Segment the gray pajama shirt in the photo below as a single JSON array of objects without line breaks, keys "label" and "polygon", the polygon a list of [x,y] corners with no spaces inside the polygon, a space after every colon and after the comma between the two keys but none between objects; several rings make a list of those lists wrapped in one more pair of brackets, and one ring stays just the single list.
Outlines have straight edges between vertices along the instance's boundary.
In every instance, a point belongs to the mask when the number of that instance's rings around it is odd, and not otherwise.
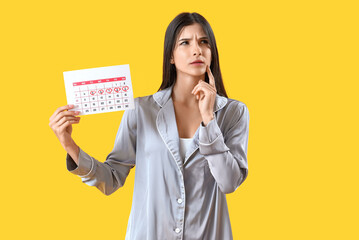
[{"label": "gray pajama shirt", "polygon": [[126,240],[197,240],[201,239],[210,240],[233,240],[226,198],[226,194],[230,193],[236,190],[246,178],[248,174],[247,155],[249,120],[249,113],[245,103],[217,95],[214,107],[215,118],[205,126],[201,123],[194,136],[183,161],[180,156],[179,147],[179,138],[171,95],[172,86],[149,96],[135,98],[135,109],[126,110],[124,114],[116,136],[114,148],[107,158],[105,162],[98,161],[80,149],[79,158],[79,166],[67,155],[67,170],[79,176],[83,182],[90,186],[94,186],[108,196],[123,185],[131,169],[136,165],[133,199],[131,211],[127,227]]}]

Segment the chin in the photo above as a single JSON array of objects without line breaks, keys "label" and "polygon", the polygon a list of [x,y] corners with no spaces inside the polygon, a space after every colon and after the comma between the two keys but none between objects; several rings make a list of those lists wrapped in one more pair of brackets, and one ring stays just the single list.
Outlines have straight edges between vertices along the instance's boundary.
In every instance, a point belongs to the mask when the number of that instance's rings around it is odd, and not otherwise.
[{"label": "chin", "polygon": [[[205,72],[200,72],[202,73],[194,74],[195,77],[201,77],[201,76],[205,77]],[[203,80],[204,80],[204,79],[203,78]]]},{"label": "chin", "polygon": [[204,69],[198,69],[190,72],[189,74],[195,76],[200,76],[205,75],[206,71],[205,67]]},{"label": "chin", "polygon": [[206,73],[206,69],[199,69],[193,70],[193,69],[189,71],[182,71],[181,75],[183,74],[188,76],[195,77],[197,78],[202,77],[204,78]]}]

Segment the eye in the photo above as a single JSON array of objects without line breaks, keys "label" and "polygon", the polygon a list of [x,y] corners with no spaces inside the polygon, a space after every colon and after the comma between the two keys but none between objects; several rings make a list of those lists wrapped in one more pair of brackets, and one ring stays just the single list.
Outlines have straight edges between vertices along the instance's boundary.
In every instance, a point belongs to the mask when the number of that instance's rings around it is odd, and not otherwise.
[{"label": "eye", "polygon": [[184,41],[180,43],[180,45],[184,45],[188,44],[188,41]]},{"label": "eye", "polygon": [[202,40],[201,43],[208,44],[209,43],[208,40]]}]

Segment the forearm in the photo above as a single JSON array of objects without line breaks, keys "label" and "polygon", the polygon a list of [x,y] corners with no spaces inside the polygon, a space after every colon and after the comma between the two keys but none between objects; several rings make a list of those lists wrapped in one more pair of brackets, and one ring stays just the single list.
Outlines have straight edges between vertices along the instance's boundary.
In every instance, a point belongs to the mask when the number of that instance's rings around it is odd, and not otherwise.
[{"label": "forearm", "polygon": [[80,149],[78,145],[72,140],[69,144],[65,145],[63,145],[63,147],[65,150],[71,157],[76,164],[79,165],[79,157],[78,159]]},{"label": "forearm", "polygon": [[121,164],[116,160],[112,158],[116,157],[116,153],[112,152],[108,157],[105,162],[101,162],[89,155],[80,148],[79,157],[79,163],[77,167],[73,160],[69,154],[68,154],[66,159],[67,163],[67,169],[72,173],[81,177],[82,182],[90,186],[95,186],[102,192],[106,195],[110,195],[111,194],[123,185],[130,170],[134,165],[128,164]]}]

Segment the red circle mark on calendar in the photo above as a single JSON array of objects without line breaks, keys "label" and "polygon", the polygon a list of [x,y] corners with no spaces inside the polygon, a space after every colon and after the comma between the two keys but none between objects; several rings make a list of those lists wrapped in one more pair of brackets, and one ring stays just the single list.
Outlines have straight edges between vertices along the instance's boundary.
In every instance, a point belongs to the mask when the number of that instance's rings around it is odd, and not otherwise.
[{"label": "red circle mark on calendar", "polygon": [[122,90],[126,92],[129,88],[128,86],[124,86],[123,88],[122,86]]},{"label": "red circle mark on calendar", "polygon": [[120,90],[120,88],[119,87],[115,87],[114,90],[117,94]]},{"label": "red circle mark on calendar", "polygon": [[95,92],[97,91],[94,90],[90,91],[91,96],[92,95],[95,95],[97,93]]},{"label": "red circle mark on calendar", "polygon": [[102,95],[104,92],[104,91],[105,90],[101,89],[97,91]]},{"label": "red circle mark on calendar", "polygon": [[112,88],[110,88],[106,89],[107,94],[108,93],[111,93],[112,92]]}]

